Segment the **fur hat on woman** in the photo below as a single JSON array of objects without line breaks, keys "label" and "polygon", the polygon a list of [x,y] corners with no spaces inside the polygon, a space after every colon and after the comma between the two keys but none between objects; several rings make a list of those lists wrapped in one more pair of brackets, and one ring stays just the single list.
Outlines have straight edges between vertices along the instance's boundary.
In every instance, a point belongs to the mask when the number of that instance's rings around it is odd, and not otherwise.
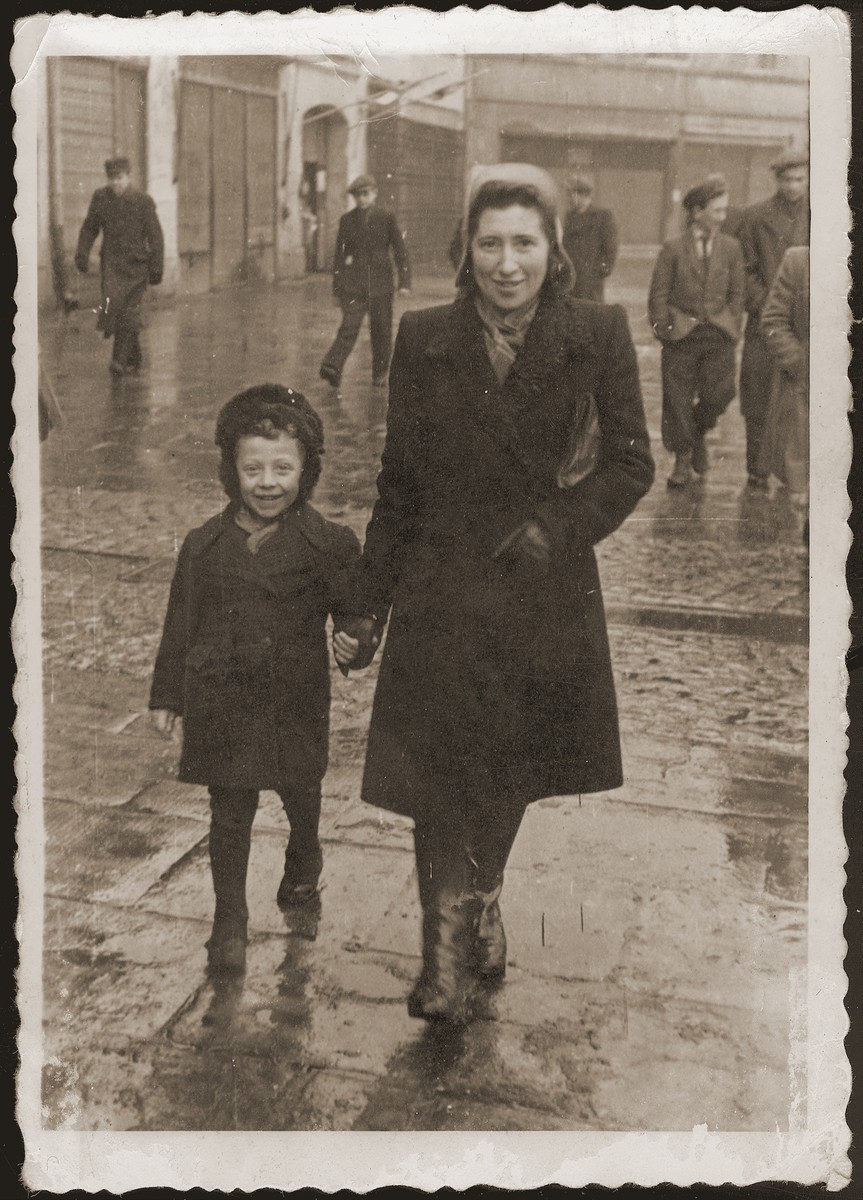
[{"label": "fur hat on woman", "polygon": [[[549,262],[548,282],[558,291],[566,293],[571,290],[574,279],[574,269],[562,246],[562,228],[561,203],[556,183],[548,172],[532,164],[509,162],[473,167],[467,184],[462,225],[463,248],[461,261],[456,276],[456,287],[470,288],[472,279],[470,245],[472,233],[471,218],[477,200],[486,188],[523,189],[534,196],[549,228],[551,247]],[[510,203],[521,203],[517,198]]]}]

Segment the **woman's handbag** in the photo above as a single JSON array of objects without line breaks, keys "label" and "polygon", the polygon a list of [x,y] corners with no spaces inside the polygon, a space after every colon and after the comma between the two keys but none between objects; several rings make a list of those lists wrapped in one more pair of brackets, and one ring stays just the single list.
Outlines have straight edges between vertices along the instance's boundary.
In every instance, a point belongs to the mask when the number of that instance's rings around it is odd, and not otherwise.
[{"label": "woman's handbag", "polygon": [[[564,458],[557,475],[558,486],[562,489],[571,489],[592,473],[598,462],[601,449],[602,437],[596,401],[593,395],[589,394],[585,403],[580,406],[572,429]],[[525,549],[523,540],[530,526],[538,527],[541,538],[542,532],[535,521],[527,521],[517,527],[494,550],[492,557],[497,560],[513,556],[522,557]],[[528,556],[536,562],[547,561],[551,548],[546,546],[546,557],[542,556],[540,547],[535,542]]]},{"label": "woman's handbag", "polygon": [[571,489],[593,472],[600,455],[602,438],[596,401],[592,393],[587,396],[587,402],[579,408],[576,418],[570,433],[569,443],[557,476],[558,486],[562,489]]}]

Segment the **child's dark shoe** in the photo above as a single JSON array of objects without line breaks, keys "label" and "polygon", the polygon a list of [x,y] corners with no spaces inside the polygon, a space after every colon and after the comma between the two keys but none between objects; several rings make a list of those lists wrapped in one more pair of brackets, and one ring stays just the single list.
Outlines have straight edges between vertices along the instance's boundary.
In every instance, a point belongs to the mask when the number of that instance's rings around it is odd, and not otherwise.
[{"label": "child's dark shoe", "polygon": [[322,850],[318,841],[310,846],[299,847],[292,838],[285,853],[285,865],[284,874],[277,893],[277,904],[281,907],[288,907],[307,902],[316,894],[318,881],[322,872],[323,862]]},{"label": "child's dark shoe", "polygon": [[208,972],[212,974],[227,975],[239,975],[244,973],[246,968],[246,946],[247,938],[246,931],[236,923],[216,922],[209,940],[206,944],[208,952]]}]

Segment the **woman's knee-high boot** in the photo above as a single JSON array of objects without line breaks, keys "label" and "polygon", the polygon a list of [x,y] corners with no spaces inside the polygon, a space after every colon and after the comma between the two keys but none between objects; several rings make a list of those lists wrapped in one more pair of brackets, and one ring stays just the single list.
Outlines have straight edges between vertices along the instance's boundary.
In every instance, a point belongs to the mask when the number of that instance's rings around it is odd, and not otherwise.
[{"label": "woman's knee-high boot", "polygon": [[481,904],[474,887],[474,865],[462,843],[447,841],[415,831],[416,858],[422,914],[422,971],[408,999],[408,1011],[412,1017],[463,1024],[469,1019],[473,968],[474,943]]},{"label": "woman's knee-high boot", "polygon": [[477,974],[487,981],[501,980],[505,975],[507,954],[507,942],[499,904],[504,878],[504,870],[523,817],[523,809],[516,808],[511,811],[503,807],[492,817],[488,815],[476,821],[470,834],[471,852],[477,867],[476,878],[477,894],[481,904],[475,939],[474,963]]},{"label": "woman's knee-high boot", "polygon": [[481,905],[475,941],[475,969],[481,978],[490,981],[503,979],[506,970],[507,944],[500,908],[498,903],[503,884],[502,872],[499,881],[491,890],[477,892]]}]

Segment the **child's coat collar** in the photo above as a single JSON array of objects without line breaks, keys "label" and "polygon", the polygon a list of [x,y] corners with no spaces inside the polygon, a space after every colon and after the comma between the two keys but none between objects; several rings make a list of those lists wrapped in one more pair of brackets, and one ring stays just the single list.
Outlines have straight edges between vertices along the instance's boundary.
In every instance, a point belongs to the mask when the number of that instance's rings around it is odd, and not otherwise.
[{"label": "child's coat collar", "polygon": [[[298,530],[315,549],[325,552],[332,547],[332,534],[327,521],[311,504],[306,503],[294,511],[293,522]],[[190,535],[189,552],[194,556],[200,555],[220,537],[228,523],[232,524],[235,505],[232,503]]]}]

